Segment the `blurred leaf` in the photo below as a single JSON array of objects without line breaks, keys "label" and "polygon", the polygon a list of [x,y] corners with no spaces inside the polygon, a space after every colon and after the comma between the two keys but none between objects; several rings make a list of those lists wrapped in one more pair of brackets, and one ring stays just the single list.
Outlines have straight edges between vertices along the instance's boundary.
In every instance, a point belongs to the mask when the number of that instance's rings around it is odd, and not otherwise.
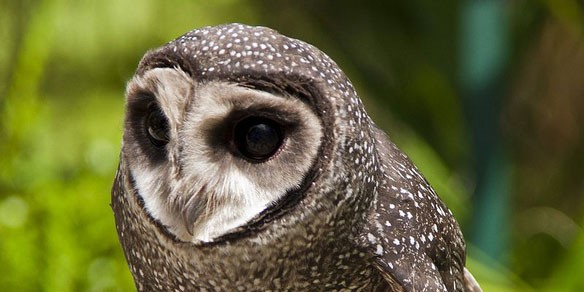
[{"label": "blurred leaf", "polygon": [[512,291],[534,291],[534,289],[530,287],[511,271],[507,268],[489,258],[487,255],[476,249],[471,245],[467,245],[468,251],[471,256],[467,257],[467,268],[473,275],[484,291],[495,291],[499,292]]},{"label": "blurred leaf", "polygon": [[[581,231],[566,254],[564,255],[559,267],[555,269],[546,286],[549,291],[584,291],[584,278],[582,275],[582,271],[584,271],[584,232]],[[579,226],[584,226],[584,221],[583,223]]]}]

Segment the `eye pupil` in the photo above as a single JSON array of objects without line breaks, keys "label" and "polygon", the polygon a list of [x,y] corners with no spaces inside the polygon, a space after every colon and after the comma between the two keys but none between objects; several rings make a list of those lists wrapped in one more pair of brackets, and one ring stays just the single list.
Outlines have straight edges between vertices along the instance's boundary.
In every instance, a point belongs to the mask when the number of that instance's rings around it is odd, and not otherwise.
[{"label": "eye pupil", "polygon": [[168,123],[166,118],[160,109],[156,107],[151,110],[147,118],[147,131],[148,137],[152,144],[157,147],[161,147],[165,145],[169,142],[169,130]]},{"label": "eye pupil", "polygon": [[276,129],[265,124],[258,124],[250,127],[247,132],[246,139],[246,143],[249,149],[256,153],[260,155],[264,154],[268,154],[272,152],[278,145],[279,141],[279,136]]},{"label": "eye pupil", "polygon": [[270,158],[280,147],[282,145],[283,139],[280,127],[275,121],[263,118],[251,117],[243,120],[236,125],[235,130],[235,144],[241,154],[248,158],[255,160],[264,160]]}]

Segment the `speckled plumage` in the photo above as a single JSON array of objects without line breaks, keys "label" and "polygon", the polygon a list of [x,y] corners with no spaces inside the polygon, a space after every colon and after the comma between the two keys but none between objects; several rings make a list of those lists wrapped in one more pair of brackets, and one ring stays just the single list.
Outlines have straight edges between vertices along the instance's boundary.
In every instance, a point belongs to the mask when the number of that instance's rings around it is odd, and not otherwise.
[{"label": "speckled plumage", "polygon": [[[222,82],[299,100],[311,109],[320,122],[323,134],[317,152],[298,186],[283,190],[285,194],[248,222],[210,241],[189,241],[176,234],[145,208],[144,195],[139,193],[132,169],[171,164],[182,165],[189,155],[182,144],[154,159],[148,157],[152,153],[140,150],[140,142],[131,131],[132,119],[127,116],[119,168],[112,192],[112,204],[119,236],[138,291],[255,291],[307,290],[416,291],[464,291],[473,281],[465,277],[465,245],[459,227],[451,213],[411,162],[370,119],[351,83],[333,61],[318,49],[303,42],[283,36],[268,28],[231,24],[194,30],[163,46],[147,53],[140,63],[135,76],[143,76],[155,68],[177,69],[200,85]],[[180,181],[186,176],[178,166],[169,180]],[[190,96],[185,96],[186,104],[195,103]],[[185,133],[180,121],[176,133]]]}]

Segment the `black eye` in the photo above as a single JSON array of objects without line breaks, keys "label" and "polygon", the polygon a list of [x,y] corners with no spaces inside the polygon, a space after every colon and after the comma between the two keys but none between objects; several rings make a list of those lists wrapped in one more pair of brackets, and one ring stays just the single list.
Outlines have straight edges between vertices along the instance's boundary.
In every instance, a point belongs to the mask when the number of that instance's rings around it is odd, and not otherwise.
[{"label": "black eye", "polygon": [[150,107],[149,113],[146,120],[146,132],[150,141],[153,145],[157,147],[161,147],[165,145],[169,142],[169,131],[168,122],[165,116],[158,106],[154,105]]},{"label": "black eye", "polygon": [[234,132],[235,145],[241,154],[250,159],[257,161],[262,161],[267,159],[274,155],[279,149],[283,142],[283,137],[282,130],[279,124],[272,120],[266,118],[256,117],[249,117],[242,120],[235,125]]}]

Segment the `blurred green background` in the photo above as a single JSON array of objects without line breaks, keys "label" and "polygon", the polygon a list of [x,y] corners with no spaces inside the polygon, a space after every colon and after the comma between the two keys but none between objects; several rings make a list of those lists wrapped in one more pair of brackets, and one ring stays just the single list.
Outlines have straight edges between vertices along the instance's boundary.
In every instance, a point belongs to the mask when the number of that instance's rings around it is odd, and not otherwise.
[{"label": "blurred green background", "polygon": [[146,1],[0,0],[0,286],[2,291],[133,291],[134,287],[115,233],[109,190],[116,170],[122,130],[124,86],[144,53],[196,27],[232,22],[264,25],[316,45],[336,60],[355,84],[371,116],[417,164],[460,221],[468,241],[468,265],[486,291],[584,291],[584,121],[584,2],[575,0],[447,1],[416,0],[412,1],[280,1]]}]

